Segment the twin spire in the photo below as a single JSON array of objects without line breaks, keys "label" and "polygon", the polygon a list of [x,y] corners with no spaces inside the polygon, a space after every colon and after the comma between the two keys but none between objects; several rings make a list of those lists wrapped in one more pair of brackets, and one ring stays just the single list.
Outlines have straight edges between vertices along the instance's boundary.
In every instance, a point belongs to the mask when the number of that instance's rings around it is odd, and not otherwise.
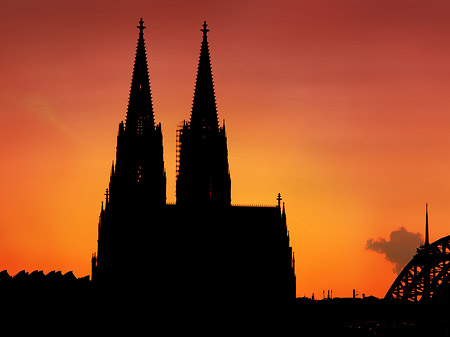
[{"label": "twin spire", "polygon": [[[151,93],[148,67],[144,35],[145,28],[143,19],[141,18],[137,27],[139,30],[139,34],[133,71],[126,121],[126,131],[133,133],[142,134],[145,129],[155,129],[155,121]],[[190,122],[192,129],[208,131],[217,131],[219,127],[210,56],[207,34],[209,32],[206,21],[204,21],[202,31],[203,35],[199,60]]]},{"label": "twin spire", "polygon": [[131,133],[142,134],[146,129],[153,130],[155,129],[155,124],[148,69],[146,50],[144,36],[143,32],[145,28],[143,19],[141,18],[137,27],[139,30],[139,35],[137,45],[134,65],[126,120],[126,131]]},{"label": "twin spire", "polygon": [[219,127],[217,110],[213,80],[209,47],[207,37],[208,30],[206,21],[204,21],[202,31],[203,35],[197,73],[190,123],[192,130],[217,131]]}]

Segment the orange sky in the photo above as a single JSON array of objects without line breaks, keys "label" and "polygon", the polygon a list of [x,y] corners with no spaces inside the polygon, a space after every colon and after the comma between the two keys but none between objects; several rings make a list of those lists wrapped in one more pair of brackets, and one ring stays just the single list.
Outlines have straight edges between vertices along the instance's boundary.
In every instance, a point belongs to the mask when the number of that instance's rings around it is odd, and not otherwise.
[{"label": "orange sky", "polygon": [[74,271],[77,276],[90,275],[90,256],[96,249],[98,215],[114,157],[118,124],[125,116],[138,31],[135,26],[142,16],[147,27],[145,31],[156,120],[162,123],[169,203],[175,201],[175,131],[178,123],[189,116],[201,39],[201,23],[207,19],[219,116],[226,119],[232,186],[232,203],[276,205],[276,196],[279,191],[285,200],[292,245],[296,251],[297,295],[322,297],[322,290],[333,289],[333,296],[351,296],[353,287],[361,293],[383,296],[395,278],[392,265],[380,254],[364,249],[368,239],[389,238],[390,233],[403,225],[410,232],[423,232],[425,201],[430,205],[430,241],[450,234],[450,131],[450,4],[446,1],[391,0],[231,1],[161,1],[158,5],[148,1],[79,0],[75,1],[24,0],[3,2],[0,14],[0,110],[2,125],[0,136],[0,266],[13,274],[23,269]]}]

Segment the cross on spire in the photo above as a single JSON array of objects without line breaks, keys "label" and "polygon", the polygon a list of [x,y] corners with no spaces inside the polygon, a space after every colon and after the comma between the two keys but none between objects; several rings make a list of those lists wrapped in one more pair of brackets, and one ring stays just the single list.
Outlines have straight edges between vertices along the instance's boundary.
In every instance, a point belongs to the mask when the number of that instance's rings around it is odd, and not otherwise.
[{"label": "cross on spire", "polygon": [[110,203],[109,202],[109,188],[106,188],[106,191],[104,195],[106,196],[106,204]]},{"label": "cross on spire", "polygon": [[207,25],[206,21],[204,21],[203,26],[204,27],[200,30],[203,32],[203,36],[205,37],[207,36],[207,32],[209,32],[209,29],[207,29]]},{"label": "cross on spire", "polygon": [[143,31],[146,27],[142,24],[144,24],[143,18],[140,18],[139,24],[140,25],[136,27],[140,30],[140,34],[143,34]]},{"label": "cross on spire", "polygon": [[280,193],[279,192],[277,198],[278,204],[278,208],[281,208],[281,202],[282,198]]}]

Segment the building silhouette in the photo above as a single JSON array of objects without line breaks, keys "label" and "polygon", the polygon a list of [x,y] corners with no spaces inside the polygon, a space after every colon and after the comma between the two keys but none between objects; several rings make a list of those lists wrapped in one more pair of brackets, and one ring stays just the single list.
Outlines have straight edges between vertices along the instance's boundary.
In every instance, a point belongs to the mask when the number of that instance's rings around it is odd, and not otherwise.
[{"label": "building silhouette", "polygon": [[177,159],[176,204],[166,204],[166,176],[164,167],[161,123],[156,125],[152,102],[144,36],[144,24],[142,18],[138,26],[139,34],[133,71],[126,120],[120,123],[117,137],[116,160],[112,164],[110,180],[101,209],[98,228],[98,252],[92,256],[92,280],[98,289],[128,289],[161,301],[234,301],[238,303],[272,302],[287,302],[295,299],[295,263],[287,229],[285,207],[278,194],[278,204],[272,207],[237,206],[231,205],[231,185],[225,124],[220,125],[216,105],[206,21],[201,30],[203,34],[190,120],[183,122],[177,133]]}]

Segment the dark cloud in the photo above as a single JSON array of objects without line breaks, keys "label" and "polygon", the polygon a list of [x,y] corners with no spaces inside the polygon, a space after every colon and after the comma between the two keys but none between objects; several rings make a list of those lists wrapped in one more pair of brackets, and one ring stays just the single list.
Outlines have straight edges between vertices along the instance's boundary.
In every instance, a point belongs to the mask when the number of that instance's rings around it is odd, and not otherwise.
[{"label": "dark cloud", "polygon": [[421,233],[408,232],[405,227],[401,227],[390,234],[389,240],[382,238],[366,240],[366,250],[372,250],[385,255],[385,259],[393,263],[394,267],[393,271],[398,274],[411,259],[415,253],[417,249],[424,241]]}]

